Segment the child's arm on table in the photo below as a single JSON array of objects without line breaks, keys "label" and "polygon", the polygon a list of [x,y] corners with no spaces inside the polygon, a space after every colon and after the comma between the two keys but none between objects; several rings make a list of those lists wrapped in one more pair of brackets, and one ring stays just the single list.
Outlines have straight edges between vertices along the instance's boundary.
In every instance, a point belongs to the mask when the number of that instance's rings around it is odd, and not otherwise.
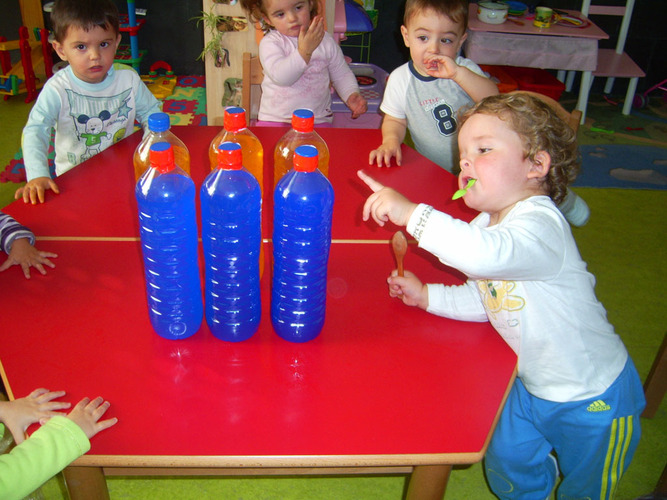
[{"label": "child's arm on table", "polygon": [[446,56],[434,55],[427,59],[428,69],[428,74],[438,78],[450,79],[454,81],[476,102],[477,102],[488,96],[498,94],[498,89],[495,83],[487,77],[478,74],[463,66],[458,65],[454,60]]},{"label": "child's arm on table", "polygon": [[61,415],[57,410],[67,409],[72,405],[68,402],[58,401],[52,401],[65,395],[65,391],[51,391],[41,388],[33,391],[28,396],[11,401],[0,401],[0,420],[11,433],[16,444],[22,443],[25,439],[25,432],[30,425],[39,422],[43,422],[52,416]]},{"label": "child's arm on table", "polygon": [[[100,431],[115,425],[117,418],[100,421],[110,404],[99,397],[92,401],[87,398],[82,399],[66,417],[60,413],[49,411],[50,414],[38,417],[43,425],[33,433],[29,439],[24,440],[21,432],[21,444],[13,448],[10,453],[0,456],[0,498],[20,500],[90,449],[90,439]],[[46,391],[40,397],[48,396],[51,400],[55,394],[61,395],[65,392],[51,393],[42,389],[33,392],[31,396],[37,392]],[[58,404],[63,408],[70,407],[69,403],[50,402],[51,406]],[[5,403],[16,406],[20,400]],[[28,413],[36,413],[28,409]]]},{"label": "child's arm on table", "polygon": [[405,138],[407,127],[407,120],[396,118],[385,113],[381,127],[383,142],[377,149],[371,151],[369,157],[369,164],[376,162],[378,167],[382,167],[384,163],[388,168],[391,164],[391,158],[395,157],[396,164],[400,167],[402,160],[401,144]]},{"label": "child's arm on table", "polygon": [[4,271],[13,265],[20,265],[27,280],[30,278],[30,267],[34,267],[43,275],[47,274],[44,265],[54,269],[55,265],[48,258],[55,258],[58,254],[39,250],[33,246],[28,238],[18,238],[12,243],[8,258],[0,266],[0,272]]},{"label": "child's arm on table", "polygon": [[54,180],[49,177],[37,177],[27,182],[25,186],[17,189],[14,198],[17,199],[23,198],[24,203],[30,202],[31,204],[44,203],[46,190],[51,189],[57,194],[59,194],[59,189]]},{"label": "child's arm on table", "polygon": [[59,195],[59,190],[57,185],[50,175],[48,164],[48,150],[52,131],[56,123],[56,118],[59,114],[61,106],[60,98],[57,92],[46,84],[40,93],[31,111],[27,122],[22,132],[21,144],[27,180],[27,184],[15,191],[15,199],[23,198],[24,203],[43,203],[45,199],[45,191],[50,189]]}]

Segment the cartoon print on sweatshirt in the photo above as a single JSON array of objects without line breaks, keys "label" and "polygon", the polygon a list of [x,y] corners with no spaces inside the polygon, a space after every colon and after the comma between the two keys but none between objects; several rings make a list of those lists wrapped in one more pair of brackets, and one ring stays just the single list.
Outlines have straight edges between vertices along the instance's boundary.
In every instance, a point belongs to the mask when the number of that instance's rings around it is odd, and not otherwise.
[{"label": "cartoon print on sweatshirt", "polygon": [[129,103],[131,99],[131,89],[125,90],[119,94],[113,96],[97,97],[83,95],[68,89],[67,94],[69,102],[70,114],[75,124],[79,141],[85,143],[85,151],[80,158],[72,158],[76,153],[69,152],[70,163],[77,164],[93,156],[106,148],[103,141],[116,142],[125,136],[125,121],[132,109]]},{"label": "cartoon print on sweatshirt", "polygon": [[502,311],[517,311],[522,309],[525,305],[525,300],[521,297],[511,294],[516,287],[516,283],[512,281],[501,281],[483,280],[478,282],[478,286],[481,291],[486,310],[493,315],[500,313]]}]

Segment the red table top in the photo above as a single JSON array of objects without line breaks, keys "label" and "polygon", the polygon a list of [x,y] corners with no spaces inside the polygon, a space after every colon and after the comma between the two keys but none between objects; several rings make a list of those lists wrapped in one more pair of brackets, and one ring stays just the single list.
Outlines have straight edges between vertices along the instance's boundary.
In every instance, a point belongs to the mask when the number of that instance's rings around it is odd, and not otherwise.
[{"label": "red table top", "polygon": [[[46,204],[33,205],[15,202],[3,210],[25,224],[39,237],[102,237],[139,238],[139,232],[134,193],[134,175],[132,165],[132,155],[141,138],[141,133],[136,133],[87,161],[84,168],[75,168],[56,178],[61,195],[48,191]],[[388,239],[392,233],[373,224],[362,223],[361,208],[370,191],[356,175],[357,169],[364,168],[381,182],[398,189],[413,200],[432,204],[459,218],[470,220],[475,214],[462,201],[452,202],[449,193],[457,189],[455,177],[426,159],[412,149],[404,146],[403,166],[396,168],[380,168],[368,165],[368,153],[382,142],[380,131],[375,129],[344,129],[322,128],[317,130],[327,143],[330,150],[330,179],[335,188],[333,239]],[[191,173],[196,186],[200,187],[208,172],[208,144],[219,131],[219,127],[175,127],[171,129],[187,144],[191,155]],[[263,206],[264,238],[270,238],[269,223],[271,219],[273,181],[272,172],[274,147],[286,129],[277,127],[254,127],[253,131],[261,141],[264,149],[264,202]]]},{"label": "red table top", "polygon": [[[377,229],[360,221],[360,207],[367,194],[355,177],[344,173],[359,168],[379,133],[329,129],[322,132],[332,151],[331,178],[336,194],[336,237],[363,241],[334,241],[329,262],[326,324],[318,339],[299,345],[282,340],[272,330],[269,317],[270,271],[262,279],[262,320],[259,331],[250,340],[235,344],[216,340],[205,324],[193,337],[179,341],[164,340],[152,331],[148,318],[140,247],[136,235],[131,158],[137,137],[122,142],[58,179],[63,191],[37,207],[14,202],[7,211],[40,234],[52,236],[94,236],[93,240],[70,238],[39,242],[40,247],[58,253],[55,269],[26,281],[15,268],[3,273],[0,295],[4,307],[0,358],[5,383],[16,398],[38,387],[67,390],[69,401],[101,395],[113,404],[107,415],[119,417],[118,425],[94,437],[91,452],[76,463],[94,465],[143,465],[149,456],[169,465],[206,463],[226,466],[403,465],[425,463],[469,463],[481,459],[495,419],[515,371],[516,357],[488,323],[467,323],[439,318],[388,297],[385,278],[395,266],[388,241],[394,229]],[[454,186],[451,175],[409,150],[404,167],[377,170],[384,181],[397,183],[407,195],[420,195],[416,180],[439,180],[425,185],[424,195],[454,214],[472,215],[449,201]],[[430,282],[460,283],[462,277],[412,245],[406,257],[406,267]],[[200,161],[205,154],[192,144],[206,145],[215,132],[210,127],[176,129]],[[277,140],[284,130],[257,129],[258,135],[265,141]],[[193,159],[193,177],[199,186],[204,174]],[[104,240],[104,236],[124,236],[119,240]],[[115,163],[124,163],[124,168],[107,168]]]}]

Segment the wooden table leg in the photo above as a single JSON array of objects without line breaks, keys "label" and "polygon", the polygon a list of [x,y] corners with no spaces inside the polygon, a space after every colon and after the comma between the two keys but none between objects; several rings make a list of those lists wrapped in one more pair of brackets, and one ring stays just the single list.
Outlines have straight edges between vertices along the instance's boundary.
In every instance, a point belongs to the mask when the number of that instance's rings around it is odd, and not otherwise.
[{"label": "wooden table leg", "polygon": [[406,500],[442,500],[446,489],[448,479],[452,469],[451,465],[430,465],[428,466],[415,466],[409,480]]},{"label": "wooden table leg", "polygon": [[109,500],[110,498],[103,470],[101,467],[79,467],[72,466],[65,468],[63,472],[69,495],[71,500],[88,500],[92,499],[99,500]]}]

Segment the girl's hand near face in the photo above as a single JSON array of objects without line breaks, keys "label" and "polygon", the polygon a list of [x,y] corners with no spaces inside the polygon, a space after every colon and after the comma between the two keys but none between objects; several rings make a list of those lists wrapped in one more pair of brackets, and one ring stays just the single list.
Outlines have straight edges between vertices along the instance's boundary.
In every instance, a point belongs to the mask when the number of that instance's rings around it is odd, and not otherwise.
[{"label": "girl's hand near face", "polygon": [[302,26],[298,39],[298,51],[306,63],[309,63],[312,54],[320,44],[324,36],[325,31],[324,26],[324,20],[322,16],[315,16],[308,27]]}]

